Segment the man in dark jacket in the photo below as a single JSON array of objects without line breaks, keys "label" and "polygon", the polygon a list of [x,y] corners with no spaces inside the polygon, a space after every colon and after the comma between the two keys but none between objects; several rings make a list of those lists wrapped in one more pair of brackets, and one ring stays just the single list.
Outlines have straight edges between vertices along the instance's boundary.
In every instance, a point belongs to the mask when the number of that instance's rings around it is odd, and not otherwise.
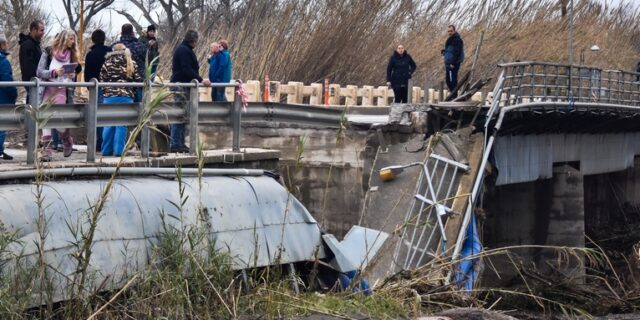
[{"label": "man in dark jacket", "polygon": [[408,80],[411,79],[413,73],[416,69],[416,65],[413,59],[405,50],[404,45],[398,45],[392,56],[390,57],[387,69],[387,85],[392,87],[394,94],[394,103],[407,103],[408,97]]},{"label": "man in dark jacket", "polygon": [[[112,51],[111,47],[104,45],[106,37],[105,32],[100,29],[96,29],[91,36],[92,44],[85,58],[85,72],[84,77],[86,81],[93,79],[100,79],[100,72],[105,60],[106,54]],[[102,127],[97,127],[96,144],[96,150],[100,152],[102,141]],[[98,103],[103,103],[103,91],[100,87],[98,95]]]},{"label": "man in dark jacket", "polygon": [[20,47],[19,54],[19,60],[21,75],[23,81],[30,81],[32,77],[36,77],[36,72],[40,58],[42,54],[42,50],[40,44],[42,38],[45,32],[45,27],[43,22],[38,20],[31,23],[29,28],[30,28],[29,34],[19,34],[19,43]]},{"label": "man in dark jacket", "polygon": [[[199,74],[199,64],[196,56],[193,50],[197,44],[198,38],[198,32],[193,30],[188,30],[182,43],[178,45],[174,52],[172,59],[172,75],[170,81],[176,83],[188,83],[195,79],[206,86],[210,86],[210,81],[202,78]],[[189,152],[189,148],[185,145],[184,136],[184,124],[171,124],[170,148],[171,152]],[[188,90],[182,90],[182,88],[176,88],[174,92],[175,101],[184,106],[188,100]],[[196,131],[189,134],[198,134]]]},{"label": "man in dark jacket", "polygon": [[[10,82],[14,81],[11,65],[7,57],[8,55],[7,51],[8,45],[4,31],[0,31],[0,81],[6,82]],[[17,98],[17,87],[0,87],[0,104],[14,105]],[[0,131],[0,155],[3,160],[11,160],[14,158],[4,152],[4,143],[6,135],[6,131]]]},{"label": "man in dark jacket", "polygon": [[445,48],[441,52],[444,58],[446,77],[446,83],[449,90],[452,94],[453,98],[457,97],[457,92],[453,92],[458,83],[458,73],[460,66],[464,60],[464,46],[463,41],[453,25],[449,25],[447,31],[449,36],[445,44]]},{"label": "man in dark jacket", "polygon": [[[159,63],[159,59],[155,59],[159,57],[159,45],[156,36],[156,25],[149,25],[147,29],[146,34],[140,37],[139,40],[145,47],[147,49],[146,54],[146,58],[149,64],[153,62],[152,67],[151,73],[155,74]],[[140,69],[144,65],[139,65]]]}]

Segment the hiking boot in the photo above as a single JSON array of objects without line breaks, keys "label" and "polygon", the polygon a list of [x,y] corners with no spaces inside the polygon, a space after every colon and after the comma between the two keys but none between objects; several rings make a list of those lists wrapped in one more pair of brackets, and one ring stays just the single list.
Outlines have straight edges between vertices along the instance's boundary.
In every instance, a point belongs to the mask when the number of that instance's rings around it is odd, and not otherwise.
[{"label": "hiking boot", "polygon": [[2,152],[2,159],[5,160],[13,160],[13,156],[11,156],[4,152]]},{"label": "hiking boot", "polygon": [[74,151],[73,146],[73,138],[70,136],[66,136],[68,137],[65,137],[63,145],[63,156],[65,157],[69,157],[72,153]]}]

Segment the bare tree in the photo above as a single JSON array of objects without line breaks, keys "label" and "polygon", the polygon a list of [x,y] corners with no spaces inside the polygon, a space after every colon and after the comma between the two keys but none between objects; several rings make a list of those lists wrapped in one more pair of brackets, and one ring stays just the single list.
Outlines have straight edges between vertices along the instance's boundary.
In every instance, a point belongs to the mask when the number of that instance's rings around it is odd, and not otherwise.
[{"label": "bare tree", "polygon": [[[129,3],[133,5],[141,11],[144,18],[149,23],[154,24],[159,26],[161,33],[169,37],[169,42],[173,42],[185,29],[197,27],[197,18],[195,22],[191,17],[199,17],[196,13],[202,10],[208,1],[206,0],[130,0]],[[143,27],[140,21],[130,14],[125,8],[121,9],[115,9],[116,12],[124,16],[136,29],[141,34]]]},{"label": "bare tree", "polygon": [[[30,23],[34,20],[46,20],[48,18],[36,4],[36,0],[0,0],[0,17],[3,21],[2,23],[6,30],[16,30],[23,31],[27,30]],[[18,33],[6,35],[10,38]]]},{"label": "bare tree", "polygon": [[[98,12],[107,8],[113,4],[116,0],[94,0],[92,1],[85,1],[84,16],[84,21],[85,25],[90,25],[91,20]],[[80,0],[61,0],[66,12],[68,20],[69,26],[72,30],[77,30],[76,27],[78,26],[80,18]]]}]

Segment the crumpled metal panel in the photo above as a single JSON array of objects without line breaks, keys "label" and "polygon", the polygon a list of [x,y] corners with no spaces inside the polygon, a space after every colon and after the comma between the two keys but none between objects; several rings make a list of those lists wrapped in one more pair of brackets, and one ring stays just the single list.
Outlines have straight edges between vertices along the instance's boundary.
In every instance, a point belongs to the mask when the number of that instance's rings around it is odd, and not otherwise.
[{"label": "crumpled metal panel", "polygon": [[344,273],[352,271],[356,271],[365,269],[369,263],[375,257],[377,253],[388,238],[389,234],[381,231],[357,226],[353,226],[345,236],[343,241],[338,241],[333,234],[326,234],[322,236],[324,241],[335,256],[330,263],[336,270]]},{"label": "crumpled metal panel", "polygon": [[[163,229],[161,215],[167,224],[182,230],[196,226],[202,226],[211,240],[215,240],[216,249],[229,253],[233,258],[233,269],[240,269],[309,260],[324,257],[319,226],[304,206],[273,179],[268,177],[219,177],[202,177],[202,193],[197,178],[183,178],[185,188],[184,197],[188,197],[182,211],[172,204],[180,204],[178,181],[155,177],[117,179],[98,223],[89,269],[95,286],[104,282],[102,290],[117,288],[123,284],[125,276],[144,269],[152,261],[152,249]],[[64,300],[77,263],[70,255],[78,251],[73,244],[78,242],[68,227],[80,226],[87,231],[88,203],[95,203],[106,182],[105,180],[77,180],[69,181],[46,182],[43,192],[46,219],[45,260],[55,272],[51,273],[56,301]],[[37,259],[39,236],[37,225],[38,211],[35,199],[35,186],[25,184],[19,185],[0,185],[0,221],[7,232],[16,232],[19,239],[0,259],[5,264],[1,270],[9,273],[16,262],[15,256],[21,256],[33,262]],[[204,218],[199,220],[197,208],[201,205]],[[197,254],[206,254],[206,248],[202,248]],[[34,297],[39,296],[36,288]]]},{"label": "crumpled metal panel", "polygon": [[640,154],[640,133],[620,133],[618,134],[554,134],[501,136],[496,139],[494,150],[495,164],[498,170],[497,185],[502,185],[534,181],[540,179],[552,178],[553,163],[580,161],[580,172],[585,175],[599,174],[624,170],[633,166],[634,156]]}]

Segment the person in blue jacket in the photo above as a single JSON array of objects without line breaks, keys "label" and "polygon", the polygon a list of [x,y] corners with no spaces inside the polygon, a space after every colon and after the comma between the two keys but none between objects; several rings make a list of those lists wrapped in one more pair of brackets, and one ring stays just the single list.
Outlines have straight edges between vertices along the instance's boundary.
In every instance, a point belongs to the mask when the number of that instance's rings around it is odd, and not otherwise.
[{"label": "person in blue jacket", "polygon": [[[210,55],[208,59],[209,67],[209,72],[208,76],[210,81],[213,83],[215,82],[215,74],[218,67],[218,54],[221,48],[218,42],[214,42],[210,44]],[[211,93],[211,97],[212,101],[216,101],[216,93],[215,88],[212,88]]]},{"label": "person in blue jacket", "polygon": [[[0,81],[6,82],[10,82],[14,81],[10,62],[7,57],[10,54],[7,52],[8,46],[7,39],[3,30],[0,33]],[[0,87],[0,105],[14,105],[17,98],[17,87]],[[0,131],[0,148],[1,158],[4,160],[12,160],[13,157],[4,152],[4,143],[6,135],[6,131]]]},{"label": "person in blue jacket", "polygon": [[452,98],[457,97],[457,92],[454,91],[458,84],[458,73],[460,66],[464,60],[464,44],[459,34],[456,30],[454,25],[449,25],[447,30],[448,38],[446,41],[445,46],[441,53],[444,57],[446,77],[446,83],[449,90],[452,94]]},{"label": "person in blue jacket", "polygon": [[[209,80],[213,83],[228,83],[231,81],[232,63],[228,49],[228,44],[227,40],[221,40],[217,42],[217,52],[213,54],[210,60]],[[212,88],[212,101],[227,101],[225,94],[225,87]],[[212,45],[212,52],[214,51],[213,44]]]}]

